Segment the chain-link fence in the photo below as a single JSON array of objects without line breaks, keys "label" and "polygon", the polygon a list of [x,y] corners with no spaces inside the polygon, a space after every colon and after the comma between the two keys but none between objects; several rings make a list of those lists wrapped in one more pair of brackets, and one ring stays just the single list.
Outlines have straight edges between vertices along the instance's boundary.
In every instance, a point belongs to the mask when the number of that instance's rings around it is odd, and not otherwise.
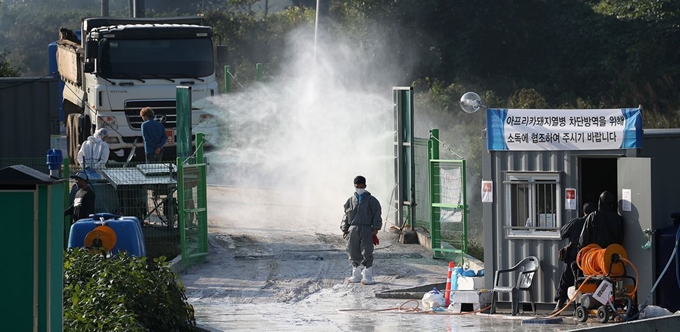
[{"label": "chain-link fence", "polygon": [[[88,175],[88,182],[95,194],[95,213],[106,212],[123,216],[134,216],[140,220],[145,240],[147,256],[152,258],[166,256],[169,260],[180,254],[180,232],[178,226],[177,178],[177,168],[174,163],[159,163],[155,164],[131,163],[126,164],[110,162],[103,169],[83,171]],[[64,209],[70,206],[78,189],[74,180],[69,177],[82,169],[74,165],[69,165],[68,159],[64,157],[64,162],[60,172],[61,177],[67,179],[68,183],[65,187]],[[0,168],[21,164],[45,173],[50,174],[46,164],[46,157],[40,158],[0,158]],[[64,243],[68,243],[69,229],[72,222],[69,217],[65,217]]]},{"label": "chain-link fence", "polygon": [[[178,158],[178,199],[180,203],[179,217],[182,246],[182,258],[186,266],[205,261],[208,250],[207,227],[207,202],[206,173],[206,164],[193,161],[188,163],[182,163]],[[197,160],[203,160],[199,156]]]},{"label": "chain-link fence", "polygon": [[[180,238],[177,220],[178,210],[176,187],[177,168],[174,163],[163,162],[154,164],[138,163],[121,164],[111,163],[105,168],[94,170],[85,170],[90,186],[95,193],[95,213],[106,212],[123,216],[132,216],[140,219],[145,240],[147,256],[151,258],[165,256],[170,260],[180,253]],[[71,178],[69,201],[72,201],[78,188]],[[80,169],[74,169],[72,174]]]}]

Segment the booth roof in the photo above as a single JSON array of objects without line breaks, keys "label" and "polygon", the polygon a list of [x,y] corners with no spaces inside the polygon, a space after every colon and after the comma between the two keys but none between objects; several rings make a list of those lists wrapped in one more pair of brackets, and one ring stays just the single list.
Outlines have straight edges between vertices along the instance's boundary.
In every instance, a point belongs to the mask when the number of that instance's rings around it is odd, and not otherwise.
[{"label": "booth roof", "polygon": [[27,185],[50,184],[60,181],[60,179],[56,179],[49,176],[49,175],[24,165],[14,165],[0,169],[0,185]]}]

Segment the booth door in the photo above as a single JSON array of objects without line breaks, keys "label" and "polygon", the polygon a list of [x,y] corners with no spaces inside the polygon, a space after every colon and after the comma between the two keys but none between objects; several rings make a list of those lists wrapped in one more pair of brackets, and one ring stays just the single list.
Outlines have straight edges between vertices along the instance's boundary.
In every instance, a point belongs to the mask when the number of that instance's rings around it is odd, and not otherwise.
[{"label": "booth door", "polygon": [[[644,232],[646,230],[653,230],[652,215],[651,158],[640,158],[624,157],[617,160],[618,175],[617,182],[618,191],[617,195],[619,212],[623,217],[625,224],[623,245],[627,252],[628,258],[635,266],[640,274],[637,289],[638,302],[644,301],[651,290],[653,284],[654,266],[653,246],[647,247]],[[635,277],[635,272],[632,267],[626,266],[627,276]]]}]

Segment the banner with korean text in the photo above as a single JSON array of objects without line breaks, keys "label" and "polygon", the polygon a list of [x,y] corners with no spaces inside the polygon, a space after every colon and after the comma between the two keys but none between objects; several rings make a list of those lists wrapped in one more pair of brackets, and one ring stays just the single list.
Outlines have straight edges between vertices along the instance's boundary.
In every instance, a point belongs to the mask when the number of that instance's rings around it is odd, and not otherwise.
[{"label": "banner with korean text", "polygon": [[642,148],[642,124],[641,111],[638,107],[633,109],[554,109],[550,110],[532,109],[487,109],[487,132],[488,150],[505,150],[518,151],[541,150],[600,150]]}]

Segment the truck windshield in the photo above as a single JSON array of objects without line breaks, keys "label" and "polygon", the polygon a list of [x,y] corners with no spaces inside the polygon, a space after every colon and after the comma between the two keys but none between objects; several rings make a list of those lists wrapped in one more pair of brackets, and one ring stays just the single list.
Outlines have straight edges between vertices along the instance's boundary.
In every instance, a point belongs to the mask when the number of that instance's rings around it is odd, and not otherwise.
[{"label": "truck windshield", "polygon": [[199,39],[173,39],[151,40],[138,39],[130,40],[123,39],[103,40],[100,44],[101,50],[98,66],[99,75],[109,78],[159,78],[202,77],[211,75],[214,71],[212,41],[209,37]]}]

